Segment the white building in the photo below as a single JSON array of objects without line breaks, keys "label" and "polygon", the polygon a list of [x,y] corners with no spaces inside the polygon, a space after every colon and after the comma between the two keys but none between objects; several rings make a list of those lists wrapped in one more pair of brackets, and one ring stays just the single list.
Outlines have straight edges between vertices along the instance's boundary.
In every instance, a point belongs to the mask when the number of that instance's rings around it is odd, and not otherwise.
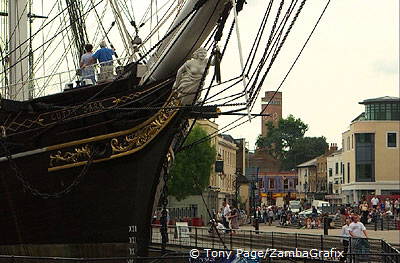
[{"label": "white building", "polygon": [[342,158],[342,148],[327,157],[327,183],[328,195],[325,196],[326,199],[330,201],[330,203],[334,203],[338,204],[342,203],[343,196],[341,186],[343,182],[344,164]]},{"label": "white building", "polygon": [[299,193],[299,197],[302,199],[306,199],[309,194],[316,191],[316,171],[317,159],[315,158],[297,166],[297,175],[298,179],[297,192]]}]

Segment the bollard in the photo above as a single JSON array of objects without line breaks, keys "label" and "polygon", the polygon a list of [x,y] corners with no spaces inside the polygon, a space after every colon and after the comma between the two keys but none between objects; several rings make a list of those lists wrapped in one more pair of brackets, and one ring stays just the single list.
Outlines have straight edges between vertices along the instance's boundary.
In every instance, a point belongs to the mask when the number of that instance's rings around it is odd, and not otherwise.
[{"label": "bollard", "polygon": [[324,223],[323,221],[324,227],[324,235],[328,235],[329,224],[329,220],[330,221],[328,217],[324,217]]}]

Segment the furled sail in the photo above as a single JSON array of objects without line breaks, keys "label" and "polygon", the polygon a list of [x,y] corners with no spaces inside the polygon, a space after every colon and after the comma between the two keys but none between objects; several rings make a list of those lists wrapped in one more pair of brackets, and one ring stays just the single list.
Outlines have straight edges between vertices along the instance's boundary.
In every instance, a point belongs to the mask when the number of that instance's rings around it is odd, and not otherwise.
[{"label": "furled sail", "polygon": [[[230,1],[226,0],[212,0],[204,1],[193,0],[188,1],[172,25],[170,30],[174,30],[177,25],[180,25],[163,44],[153,56],[149,59],[149,70],[146,76],[143,78],[142,83],[160,80],[174,74],[183,63],[190,57],[192,53],[200,47],[215,26],[226,3]],[[191,16],[189,15],[201,2],[205,2],[201,8],[193,13]]]}]

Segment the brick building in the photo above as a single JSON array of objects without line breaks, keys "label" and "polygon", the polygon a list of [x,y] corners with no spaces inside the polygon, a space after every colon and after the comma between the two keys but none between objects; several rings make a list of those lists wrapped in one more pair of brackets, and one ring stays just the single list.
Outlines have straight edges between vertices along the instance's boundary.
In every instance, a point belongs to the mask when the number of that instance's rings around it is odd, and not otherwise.
[{"label": "brick building", "polygon": [[[264,114],[270,114],[270,116],[266,116],[262,117],[261,122],[261,134],[262,136],[266,136],[267,132],[267,128],[266,124],[270,121],[272,121],[275,127],[277,125],[279,121],[282,117],[282,93],[280,92],[275,93],[275,91],[266,91],[265,93],[265,97],[262,98],[262,104],[261,106]],[[268,104],[269,100],[271,102]]]}]

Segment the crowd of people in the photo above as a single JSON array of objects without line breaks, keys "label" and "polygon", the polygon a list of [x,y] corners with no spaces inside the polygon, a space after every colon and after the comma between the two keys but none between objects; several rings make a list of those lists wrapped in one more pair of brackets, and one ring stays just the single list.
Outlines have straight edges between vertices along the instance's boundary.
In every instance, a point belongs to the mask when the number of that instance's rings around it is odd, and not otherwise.
[{"label": "crowd of people", "polygon": [[230,232],[231,230],[232,234],[236,234],[236,230],[238,230],[240,226],[240,222],[241,214],[239,209],[234,206],[236,205],[230,205],[228,201],[224,201],[222,205],[222,207],[218,213],[214,213],[213,217],[211,220],[210,232],[214,232],[216,228],[218,231],[225,232]]},{"label": "crowd of people", "polygon": [[340,215],[342,223],[344,224],[346,218],[352,214],[357,213],[361,215],[360,221],[365,225],[366,224],[378,222],[379,219],[384,218],[389,218],[400,217],[400,199],[391,200],[387,198],[384,200],[380,200],[375,195],[369,202],[365,200],[358,203],[360,204],[354,204],[353,206],[341,207],[337,213],[337,215]]},{"label": "crowd of people", "polygon": [[[356,261],[368,260],[369,247],[367,231],[365,225],[365,224],[377,222],[379,218],[389,217],[400,217],[400,199],[391,200],[387,198],[381,201],[376,195],[370,199],[370,201],[364,200],[352,206],[343,207],[337,212],[341,217],[343,224],[341,235],[343,238],[343,246],[345,253],[349,251],[349,247],[351,246],[351,251]],[[346,256],[340,259],[342,262],[346,261]]]}]

